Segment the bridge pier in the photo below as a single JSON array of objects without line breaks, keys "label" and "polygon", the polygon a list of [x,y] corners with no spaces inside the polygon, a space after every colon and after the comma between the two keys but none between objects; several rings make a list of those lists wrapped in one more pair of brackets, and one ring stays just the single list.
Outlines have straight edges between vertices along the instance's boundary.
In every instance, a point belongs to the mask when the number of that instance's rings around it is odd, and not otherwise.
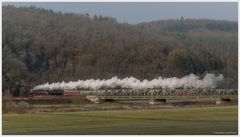
[{"label": "bridge pier", "polygon": [[87,96],[86,98],[92,102],[95,103],[99,104],[97,103],[110,102],[114,102],[114,99],[104,99],[100,98],[97,96]]},{"label": "bridge pier", "polygon": [[100,100],[99,97],[95,96],[86,96],[86,98],[92,102],[97,103],[98,103],[102,102],[101,98]]},{"label": "bridge pier", "polygon": [[161,104],[166,104],[167,100],[165,99],[150,99],[149,102],[150,105]]},{"label": "bridge pier", "polygon": [[231,99],[227,98],[220,98],[222,99],[217,99],[216,101],[216,105],[228,103],[232,102],[231,101]]}]

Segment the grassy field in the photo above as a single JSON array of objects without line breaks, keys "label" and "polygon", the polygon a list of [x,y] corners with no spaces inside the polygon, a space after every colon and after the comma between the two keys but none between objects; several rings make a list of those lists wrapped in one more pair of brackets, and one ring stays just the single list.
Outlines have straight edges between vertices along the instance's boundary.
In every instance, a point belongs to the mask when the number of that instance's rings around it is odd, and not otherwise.
[{"label": "grassy field", "polygon": [[215,107],[195,108],[173,109],[162,109],[140,110],[129,110],[107,111],[98,111],[76,112],[47,113],[29,114],[3,114],[3,134],[89,134],[93,135],[100,134],[109,134],[116,135],[120,134],[125,135],[129,135],[133,134],[138,135],[143,135],[180,134],[237,134],[238,129],[237,116],[237,106],[230,106],[226,107]]}]

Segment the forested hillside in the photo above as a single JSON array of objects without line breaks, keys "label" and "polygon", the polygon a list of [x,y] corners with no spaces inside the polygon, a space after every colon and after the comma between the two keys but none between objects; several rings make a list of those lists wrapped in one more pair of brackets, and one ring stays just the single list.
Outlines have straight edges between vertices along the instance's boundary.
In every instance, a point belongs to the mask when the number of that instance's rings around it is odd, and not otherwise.
[{"label": "forested hillside", "polygon": [[237,88],[237,54],[238,56],[237,33],[238,28],[237,22],[221,21],[201,19],[189,19],[167,20],[148,22],[133,25],[125,23],[118,23],[115,18],[98,16],[91,17],[87,14],[81,14],[54,12],[51,10],[41,9],[33,7],[23,8],[18,8],[11,6],[4,6],[2,10],[3,27],[2,52],[2,68],[3,92],[9,91],[16,96],[24,96],[35,85],[47,82],[66,81],[82,79],[103,79],[110,78],[114,76],[121,78],[132,76],[142,80],[157,78],[158,76],[167,77],[181,77],[193,73],[200,76],[208,72],[219,73],[223,74],[226,80],[224,87],[233,88]]}]

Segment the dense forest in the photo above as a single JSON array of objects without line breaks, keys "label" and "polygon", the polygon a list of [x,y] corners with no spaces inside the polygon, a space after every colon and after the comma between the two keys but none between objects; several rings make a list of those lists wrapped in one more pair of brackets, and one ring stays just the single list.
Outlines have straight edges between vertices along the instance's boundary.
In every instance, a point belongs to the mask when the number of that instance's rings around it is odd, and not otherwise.
[{"label": "dense forest", "polygon": [[22,7],[18,8],[10,6],[3,6],[2,13],[3,26],[2,33],[2,77],[3,93],[9,91],[15,96],[25,96],[30,89],[36,85],[47,82],[66,81],[82,79],[106,79],[115,76],[122,78],[132,76],[139,79],[152,79],[160,76],[165,77],[181,77],[192,73],[201,76],[208,72],[224,74],[225,82],[222,86],[228,88],[236,88],[238,77],[237,61],[238,51],[238,27],[236,22],[202,19],[187,19],[181,18],[173,20],[164,20],[141,23],[137,24],[119,23],[115,18],[99,16],[89,16],[89,14],[82,14],[55,12],[49,10],[33,7]]}]

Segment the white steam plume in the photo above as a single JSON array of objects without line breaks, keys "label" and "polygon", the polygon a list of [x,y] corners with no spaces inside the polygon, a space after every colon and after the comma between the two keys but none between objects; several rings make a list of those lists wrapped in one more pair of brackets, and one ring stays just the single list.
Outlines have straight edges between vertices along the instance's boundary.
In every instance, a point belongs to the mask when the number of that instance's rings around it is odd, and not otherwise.
[{"label": "white steam plume", "polygon": [[62,81],[64,82],[50,83],[52,84],[46,83],[35,87],[31,90],[48,90],[61,89],[65,90],[84,89],[91,89],[96,90],[102,88],[114,88],[118,87],[123,88],[140,89],[153,88],[168,88],[172,89],[179,88],[216,88],[218,82],[222,81],[224,78],[222,74],[221,74],[217,76],[214,74],[209,74],[209,73],[205,75],[203,79],[201,79],[197,76],[193,74],[180,78],[173,77],[171,78],[167,78],[157,77],[159,78],[148,81],[150,80],[145,80],[141,81],[133,77],[129,77],[122,79],[116,78],[118,77],[113,77],[110,79],[105,80],[105,79],[101,80],[97,79],[97,80],[92,79],[84,80],[80,80],[73,82],[74,81],[66,82]]}]

